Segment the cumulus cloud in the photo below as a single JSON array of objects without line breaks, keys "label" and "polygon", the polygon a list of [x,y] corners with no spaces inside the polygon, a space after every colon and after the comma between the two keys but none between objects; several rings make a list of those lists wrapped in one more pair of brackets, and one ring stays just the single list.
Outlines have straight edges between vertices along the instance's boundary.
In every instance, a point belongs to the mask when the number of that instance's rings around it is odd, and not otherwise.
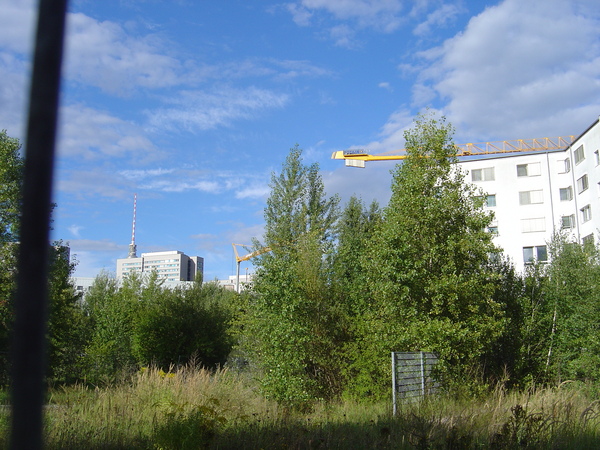
[{"label": "cumulus cloud", "polygon": [[0,29],[3,31],[0,34],[0,47],[15,53],[28,54],[31,49],[34,35],[32,31],[35,27],[33,26],[36,18],[34,4],[33,0],[4,0],[2,6],[2,14],[0,14]]},{"label": "cumulus cloud", "polygon": [[70,13],[67,18],[66,61],[67,77],[89,85],[96,86],[109,93],[126,95],[138,87],[151,88],[167,87],[179,84],[182,68],[180,61],[176,58],[167,54],[163,43],[151,35],[141,36],[133,36],[117,23],[109,21],[100,21],[80,13]]},{"label": "cumulus cloud", "polygon": [[539,137],[537,134],[548,135],[576,134],[592,121],[600,106],[600,10],[591,11],[592,0],[534,0],[526,2],[507,0],[471,19],[464,32],[447,41],[440,47],[421,54],[422,58],[430,63],[429,68],[422,73],[421,86],[414,91],[426,101],[432,90],[446,103],[444,110],[451,121],[473,139],[482,137],[486,140]]}]

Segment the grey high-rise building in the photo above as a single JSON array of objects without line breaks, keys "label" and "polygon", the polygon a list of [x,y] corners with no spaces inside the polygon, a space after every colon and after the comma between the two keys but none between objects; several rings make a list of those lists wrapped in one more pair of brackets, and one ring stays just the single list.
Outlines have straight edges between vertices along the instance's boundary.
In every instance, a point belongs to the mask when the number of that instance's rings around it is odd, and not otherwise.
[{"label": "grey high-rise building", "polygon": [[160,279],[168,282],[187,281],[194,281],[203,277],[203,272],[204,258],[197,256],[189,256],[179,251],[164,251],[162,252],[156,252],[142,253],[140,257],[133,257],[118,259],[116,273],[117,277],[122,278],[133,272],[140,273],[148,273],[155,271]]}]

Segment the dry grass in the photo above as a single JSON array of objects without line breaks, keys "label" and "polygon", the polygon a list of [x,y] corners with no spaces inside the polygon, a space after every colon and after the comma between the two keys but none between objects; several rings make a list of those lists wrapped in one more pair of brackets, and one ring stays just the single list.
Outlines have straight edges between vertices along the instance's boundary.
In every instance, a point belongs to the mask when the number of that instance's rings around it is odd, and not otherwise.
[{"label": "dry grass", "polygon": [[[261,396],[248,380],[226,370],[211,372],[193,368],[167,373],[154,369],[141,370],[129,382],[103,388],[72,387],[53,392],[46,416],[46,442],[49,449],[135,449],[160,448],[164,449],[211,448],[217,449],[302,448],[396,448],[400,449],[537,448],[600,448],[600,402],[583,394],[584,390],[568,384],[555,389],[541,389],[525,393],[508,392],[501,388],[484,399],[456,399],[440,397],[401,406],[397,417],[392,417],[389,403],[367,403],[345,402],[316,404],[311,414],[301,414],[280,407]],[[6,442],[6,425],[0,443]]]}]

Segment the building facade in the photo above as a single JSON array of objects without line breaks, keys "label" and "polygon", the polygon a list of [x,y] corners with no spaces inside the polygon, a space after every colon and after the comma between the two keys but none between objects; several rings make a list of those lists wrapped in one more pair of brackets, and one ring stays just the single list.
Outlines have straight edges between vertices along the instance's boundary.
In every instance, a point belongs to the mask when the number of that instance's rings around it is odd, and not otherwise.
[{"label": "building facade", "polygon": [[159,279],[167,282],[194,281],[203,277],[204,261],[202,257],[196,256],[189,256],[179,251],[166,251],[164,252],[158,252],[142,253],[140,257],[133,257],[118,259],[117,264],[116,274],[118,278],[123,278],[132,272],[141,273],[149,273],[155,271]]},{"label": "building facade", "polygon": [[518,270],[523,270],[526,265],[534,260],[547,261],[549,257],[547,246],[554,231],[561,230],[568,233],[573,240],[580,243],[593,242],[600,226],[600,119],[595,122],[568,147],[562,150],[540,151],[530,153],[504,154],[482,159],[461,160],[458,164],[466,173],[466,180],[478,186],[485,195],[485,208],[494,212],[495,220],[488,230],[494,234],[494,241],[513,262]]}]

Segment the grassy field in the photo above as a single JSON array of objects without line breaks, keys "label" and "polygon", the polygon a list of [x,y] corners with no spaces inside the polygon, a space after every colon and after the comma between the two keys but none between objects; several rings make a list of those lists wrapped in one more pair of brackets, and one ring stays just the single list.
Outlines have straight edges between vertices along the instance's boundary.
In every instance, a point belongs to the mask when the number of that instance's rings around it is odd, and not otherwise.
[{"label": "grassy field", "polygon": [[[301,414],[280,407],[264,398],[243,378],[227,371],[212,373],[201,370],[183,369],[170,374],[150,369],[141,371],[130,381],[106,388],[71,387],[50,392],[46,415],[45,441],[48,449],[310,449],[315,448],[348,449],[388,448],[401,449],[535,448],[562,449],[600,449],[600,402],[583,395],[584,389],[575,389],[573,384],[529,393],[508,393],[500,389],[484,399],[462,401],[441,397],[402,406],[394,418],[389,404],[341,402],[333,404],[317,404],[311,413]],[[0,414],[0,447],[6,447],[8,440],[8,416],[7,412]]]}]

